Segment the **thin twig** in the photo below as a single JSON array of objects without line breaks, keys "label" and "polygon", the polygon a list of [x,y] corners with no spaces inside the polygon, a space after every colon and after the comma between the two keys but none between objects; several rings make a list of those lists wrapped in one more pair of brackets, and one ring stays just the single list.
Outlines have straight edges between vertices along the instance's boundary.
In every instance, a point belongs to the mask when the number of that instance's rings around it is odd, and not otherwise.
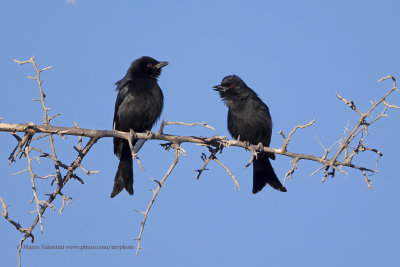
[{"label": "thin twig", "polygon": [[188,123],[172,121],[165,121],[163,120],[162,122],[159,130],[158,133],[163,133],[164,126],[169,125],[180,125],[191,126],[195,126],[200,125],[212,130],[215,130],[215,128],[209,125],[205,122],[201,123]]},{"label": "thin twig", "polygon": [[294,128],[289,134],[287,138],[285,138],[285,136],[282,131],[279,132],[282,136],[284,139],[284,143],[281,148],[281,149],[283,152],[286,151],[293,134],[295,133],[298,128],[305,128],[310,126],[315,123],[315,120],[313,118],[309,123],[301,125],[296,125]]},{"label": "thin twig", "polygon": [[30,175],[33,193],[34,198],[36,205],[36,211],[34,212],[37,212],[39,219],[41,232],[43,233],[42,219],[42,215],[40,212],[40,201],[38,198],[36,190],[35,181],[36,175],[33,171],[31,162],[32,160],[30,157],[30,152],[28,147],[26,147],[25,150],[25,155],[27,159],[28,164],[28,168]]},{"label": "thin twig", "polygon": [[299,159],[298,158],[294,158],[291,162],[292,164],[292,168],[286,173],[283,183],[284,186],[286,181],[289,177],[290,180],[292,180],[292,177],[294,172],[297,168]]},{"label": "thin twig", "polygon": [[145,215],[141,224],[140,232],[138,238],[136,239],[138,243],[137,244],[136,255],[138,255],[139,250],[142,249],[141,245],[141,241],[143,232],[147,219],[149,213],[151,208],[153,205],[161,188],[164,184],[166,180],[169,176],[177,164],[181,153],[179,148],[179,144],[172,144],[171,147],[173,147],[175,152],[175,155],[174,160],[164,176],[161,181],[157,181],[157,183],[158,187],[154,190],[153,191],[153,196],[145,212],[140,212]]},{"label": "thin twig", "polygon": [[214,158],[212,159],[220,165],[220,166],[224,168],[226,172],[230,175],[235,184],[235,189],[241,190],[240,189],[240,187],[238,182],[235,176],[236,175],[233,175],[231,171],[220,161],[216,158]]}]

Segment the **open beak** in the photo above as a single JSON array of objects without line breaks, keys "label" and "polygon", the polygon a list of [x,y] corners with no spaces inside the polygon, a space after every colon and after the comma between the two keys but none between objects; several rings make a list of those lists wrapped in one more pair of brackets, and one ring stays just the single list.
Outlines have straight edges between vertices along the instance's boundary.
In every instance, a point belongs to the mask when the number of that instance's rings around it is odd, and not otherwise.
[{"label": "open beak", "polygon": [[215,91],[223,92],[227,90],[228,88],[225,87],[221,85],[217,85],[212,87]]},{"label": "open beak", "polygon": [[163,62],[160,62],[153,67],[156,69],[160,69],[168,65],[170,63],[166,61],[161,61]]}]

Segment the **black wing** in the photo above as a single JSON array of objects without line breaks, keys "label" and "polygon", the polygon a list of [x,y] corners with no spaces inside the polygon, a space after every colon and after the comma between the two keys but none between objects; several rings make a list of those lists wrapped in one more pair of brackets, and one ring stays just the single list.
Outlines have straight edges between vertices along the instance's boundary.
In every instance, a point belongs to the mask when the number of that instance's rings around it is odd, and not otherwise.
[{"label": "black wing", "polygon": [[[113,129],[116,130],[120,130],[118,116],[118,110],[121,104],[125,98],[128,92],[129,87],[126,83],[123,87],[118,86],[119,90],[115,104],[114,116],[113,121]],[[114,149],[114,154],[118,154],[119,150],[118,148],[121,140],[118,138],[113,137]]]}]

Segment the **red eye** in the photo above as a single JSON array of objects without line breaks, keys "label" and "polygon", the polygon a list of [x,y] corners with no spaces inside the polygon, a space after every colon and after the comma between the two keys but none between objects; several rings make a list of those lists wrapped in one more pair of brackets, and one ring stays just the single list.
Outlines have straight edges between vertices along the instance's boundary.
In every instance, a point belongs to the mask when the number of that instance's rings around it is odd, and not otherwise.
[{"label": "red eye", "polygon": [[151,68],[152,66],[152,64],[150,63],[148,63],[147,67]]},{"label": "red eye", "polygon": [[228,86],[230,89],[233,88],[233,84],[229,84],[229,86]]}]

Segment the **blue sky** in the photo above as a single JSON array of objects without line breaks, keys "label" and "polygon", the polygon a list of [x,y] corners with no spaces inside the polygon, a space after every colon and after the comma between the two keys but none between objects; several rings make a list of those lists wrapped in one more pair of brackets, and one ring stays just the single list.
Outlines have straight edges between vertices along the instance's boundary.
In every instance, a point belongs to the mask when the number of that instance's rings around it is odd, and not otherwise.
[{"label": "blue sky", "polygon": [[[369,101],[378,99],[392,86],[390,82],[376,83],[378,79],[389,74],[399,78],[399,1],[204,1],[193,3],[186,1],[77,1],[75,5],[60,1],[4,1],[0,10],[0,25],[2,40],[0,47],[0,65],[3,93],[0,99],[0,115],[6,123],[42,122],[41,106],[31,100],[39,95],[34,82],[24,78],[33,73],[30,66],[18,66],[12,59],[24,60],[36,55],[40,67],[55,66],[41,75],[51,114],[62,113],[53,123],[60,126],[73,126],[74,120],[83,128],[110,129],[116,95],[114,83],[123,77],[131,61],[145,54],[169,62],[158,81],[165,94],[165,106],[161,119],[188,122],[206,122],[215,127],[215,132],[199,127],[168,126],[165,132],[186,135],[228,135],[226,124],[227,109],[212,89],[225,75],[238,74],[269,105],[274,123],[271,147],[281,147],[282,139],[277,132],[282,129],[286,134],[297,124],[316,119],[316,124],[295,134],[290,151],[323,155],[315,136],[327,147],[339,139],[349,120],[353,126],[357,119],[356,114],[335,98],[336,92],[348,99],[352,99],[363,112],[369,108]],[[369,191],[360,172],[349,170],[349,176],[339,175],[321,184],[321,175],[308,176],[319,167],[316,163],[301,161],[292,181],[286,182],[287,194],[267,188],[257,195],[251,194],[252,172],[243,168],[251,156],[239,148],[226,149],[219,157],[238,178],[242,190],[234,191],[234,183],[219,165],[212,163],[198,181],[192,169],[200,169],[202,148],[189,144],[182,145],[188,153],[168,179],[152,210],[144,232],[142,244],[146,249],[136,256],[133,251],[87,251],[47,250],[23,251],[23,266],[68,266],[76,265],[117,266],[399,266],[398,251],[400,237],[398,207],[399,199],[398,152],[399,112],[390,111],[389,116],[372,126],[365,142],[385,153],[378,166],[379,173],[372,177],[374,192]],[[138,235],[142,216],[134,211],[145,209],[155,186],[150,177],[161,179],[173,159],[173,152],[162,151],[158,141],[147,142],[139,154],[146,171],[142,173],[135,162],[135,194],[132,198],[125,191],[113,200],[109,198],[118,161],[112,152],[112,139],[101,139],[84,161],[84,168],[101,172],[84,178],[85,185],[72,180],[63,191],[75,201],[60,214],[47,210],[43,233],[35,229],[36,245],[137,245],[133,239]],[[30,226],[33,219],[32,210],[30,181],[27,175],[9,176],[25,167],[23,160],[9,166],[7,159],[15,144],[14,139],[4,132],[0,138],[0,195],[9,205],[9,215],[25,226]],[[15,266],[17,262],[16,247],[21,235],[7,222],[0,217],[0,249],[4,266]],[[55,139],[60,159],[68,164],[77,153],[71,147],[78,141],[71,136],[67,141]],[[291,167],[288,157],[278,156],[272,164],[281,179]],[[375,168],[376,154],[366,153],[355,162]],[[38,181],[39,197],[53,190],[43,181]],[[48,174],[48,166],[44,163],[35,167],[39,174]],[[399,105],[400,99],[397,92],[388,102]]]}]

